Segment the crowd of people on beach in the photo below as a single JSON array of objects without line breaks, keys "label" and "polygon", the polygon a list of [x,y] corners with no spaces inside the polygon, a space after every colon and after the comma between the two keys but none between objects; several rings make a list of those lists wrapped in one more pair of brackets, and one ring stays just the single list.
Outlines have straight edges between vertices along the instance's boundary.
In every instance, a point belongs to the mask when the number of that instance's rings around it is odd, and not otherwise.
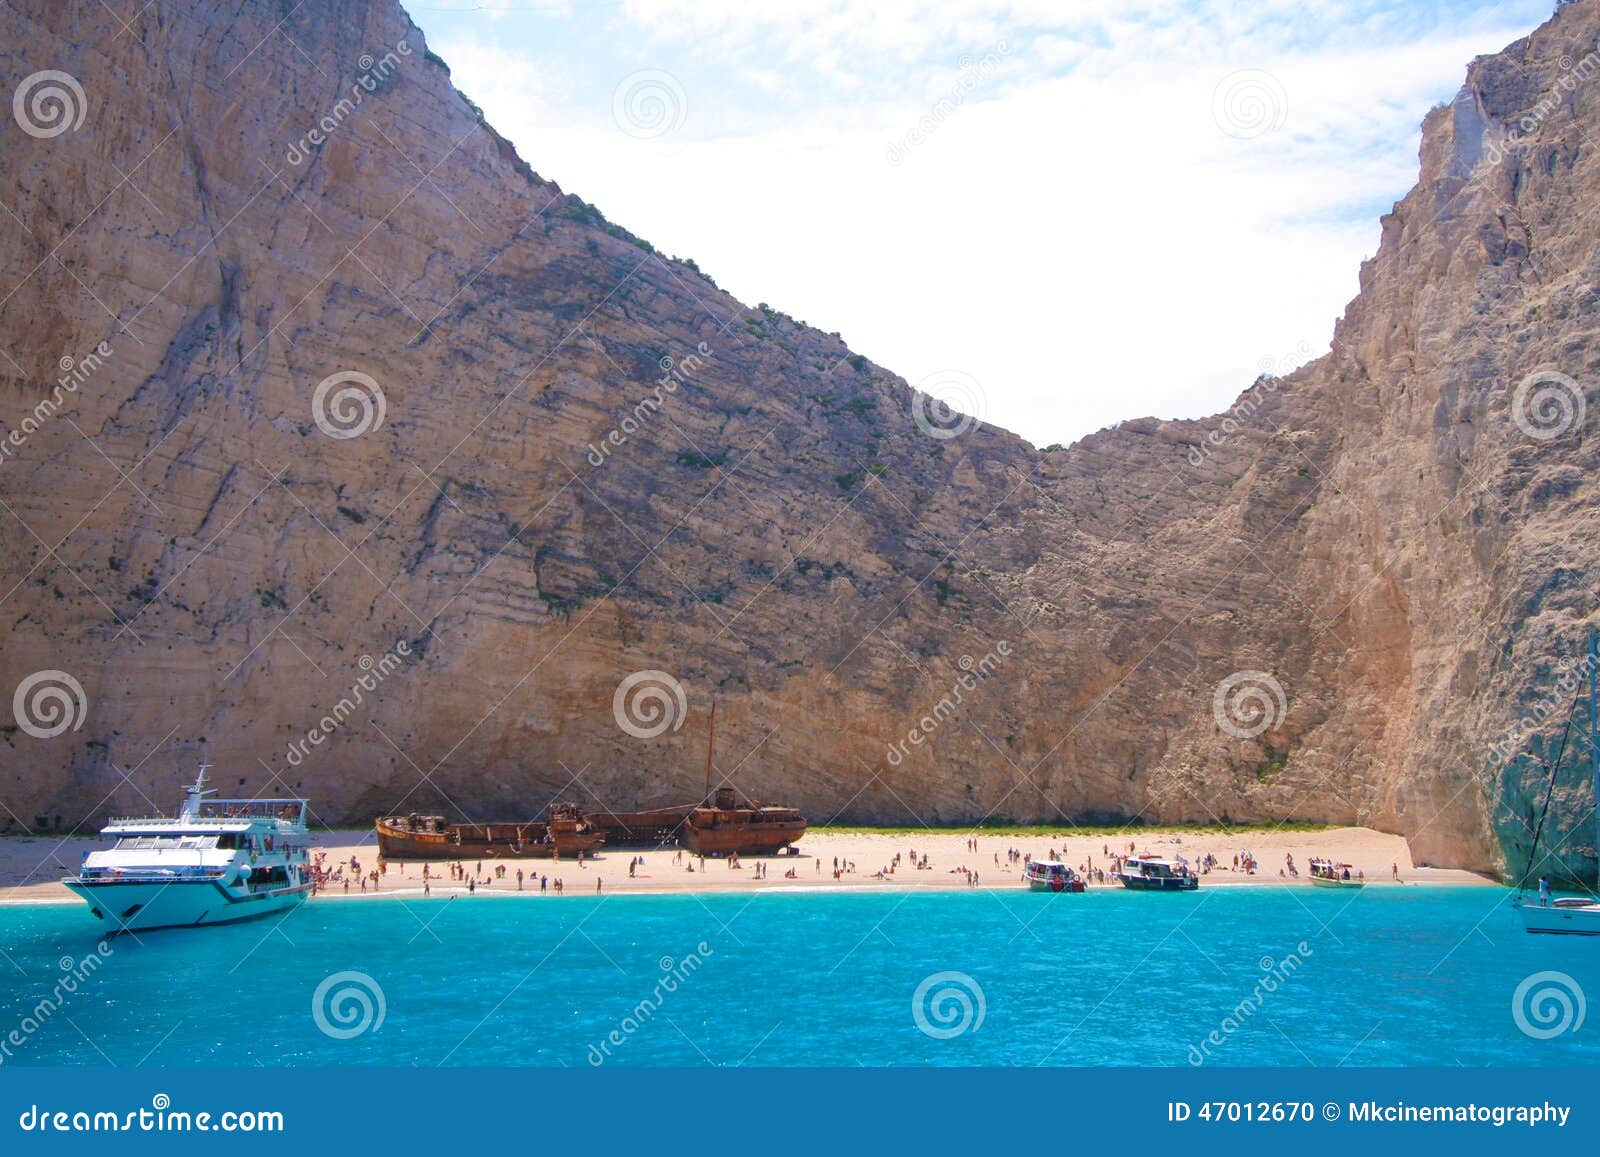
[{"label": "crowd of people on beach", "polygon": [[[435,883],[452,885],[453,894],[475,895],[480,888],[507,887],[514,878],[516,892],[535,891],[542,895],[564,895],[564,880],[540,871],[502,863],[485,864],[481,859],[470,866],[464,860],[437,864],[421,862],[422,895],[431,897]],[[1088,884],[1113,883],[1133,858],[1155,855],[1176,861],[1182,874],[1206,875],[1219,870],[1254,876],[1261,868],[1254,852],[1241,848],[1229,862],[1210,852],[1199,854],[1192,862],[1176,851],[1140,852],[1134,840],[1114,848],[1102,842],[1102,858],[1098,863],[1091,852],[1075,865],[1076,874]],[[312,867],[313,895],[339,888],[344,894],[378,892],[389,876],[390,864],[380,855],[372,868],[365,868],[356,855],[329,864],[326,852],[315,852]],[[1014,845],[992,853],[992,864],[1005,875],[1024,871],[1039,858],[1062,863],[1069,853],[1064,843],[1059,847],[1049,846],[1043,858]],[[883,883],[892,882],[901,870],[935,871],[932,854],[913,846],[895,854],[868,878]],[[672,850],[670,864],[687,872],[706,871],[706,858],[680,848]],[[945,868],[946,874],[959,876],[966,887],[981,887],[980,871],[966,863]],[[857,863],[845,857],[833,856],[829,870],[835,883],[857,873]],[[627,862],[627,879],[647,879],[645,854],[631,854]],[[769,880],[770,861],[758,858],[751,867],[751,881]],[[1280,878],[1299,878],[1300,870],[1292,852],[1286,852]],[[722,857],[730,872],[743,872],[747,865],[738,853]],[[783,879],[797,880],[802,859],[783,872]],[[979,837],[966,837],[965,850],[976,855],[979,849]],[[594,893],[604,895],[604,878],[596,873]],[[825,870],[821,857],[813,857],[813,868],[817,877]],[[585,871],[592,856],[578,855],[577,866]],[[407,876],[407,864],[397,861],[397,876]],[[1393,879],[1400,879],[1398,863],[1391,868]],[[1169,837],[1169,842],[1179,844],[1181,837]]]},{"label": "crowd of people on beach", "polygon": [[[380,881],[388,876],[389,864],[382,856],[377,858],[377,867],[364,872],[359,859],[353,856],[330,867],[326,864],[326,853],[316,852],[312,867],[313,896],[338,883],[345,894],[349,894],[352,881],[356,881],[362,893],[379,891]],[[492,864],[486,873],[482,861],[477,861],[470,873],[464,860],[444,863],[442,877],[433,864],[425,861],[421,865],[422,892],[425,897],[431,896],[434,882],[444,878],[455,884],[465,884],[469,895],[475,894],[479,887],[487,888],[496,883],[510,882],[510,867],[504,864]],[[547,873],[527,872],[519,866],[515,871],[516,891],[536,890],[542,894],[563,894],[565,882],[559,877],[552,879]],[[403,878],[406,874],[406,864],[399,862],[396,873]]]}]

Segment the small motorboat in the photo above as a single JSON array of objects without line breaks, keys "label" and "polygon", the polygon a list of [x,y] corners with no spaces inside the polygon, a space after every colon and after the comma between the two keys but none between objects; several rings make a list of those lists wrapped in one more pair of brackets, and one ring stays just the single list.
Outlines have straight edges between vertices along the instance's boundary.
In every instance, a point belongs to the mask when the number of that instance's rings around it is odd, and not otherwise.
[{"label": "small motorboat", "polygon": [[1315,886],[1329,888],[1363,888],[1366,882],[1360,871],[1351,864],[1313,857],[1309,862],[1311,883]]},{"label": "small motorboat", "polygon": [[1058,860],[1034,860],[1025,865],[1023,877],[1030,891],[1081,893],[1087,889],[1084,879],[1077,875],[1071,867]]}]

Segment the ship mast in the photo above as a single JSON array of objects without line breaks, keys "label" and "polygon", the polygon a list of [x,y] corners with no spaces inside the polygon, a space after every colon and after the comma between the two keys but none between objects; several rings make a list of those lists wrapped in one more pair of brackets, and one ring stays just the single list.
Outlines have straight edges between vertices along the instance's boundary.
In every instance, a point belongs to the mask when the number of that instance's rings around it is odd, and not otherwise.
[{"label": "ship mast", "polygon": [[[1596,841],[1597,873],[1600,873],[1600,633],[1591,628],[1588,638],[1590,733],[1592,766],[1595,790],[1596,810]],[[1597,877],[1597,886],[1600,886],[1600,877]]]},{"label": "ship mast", "polygon": [[706,765],[705,800],[705,806],[711,806],[712,800],[712,779],[716,705],[713,700],[710,716],[710,722],[708,736],[708,745]]}]

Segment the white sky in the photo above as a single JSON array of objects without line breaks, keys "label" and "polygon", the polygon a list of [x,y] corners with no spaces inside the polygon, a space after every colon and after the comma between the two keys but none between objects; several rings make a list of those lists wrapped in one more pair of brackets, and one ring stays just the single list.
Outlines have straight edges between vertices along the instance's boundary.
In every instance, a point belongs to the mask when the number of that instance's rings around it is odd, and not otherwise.
[{"label": "white sky", "polygon": [[[1204,416],[1224,408],[1265,368],[1281,373],[1322,352],[1378,238],[1377,218],[1415,182],[1419,120],[1430,106],[1452,98],[1473,55],[1497,51],[1550,15],[1552,0],[1264,0],[1234,4],[1153,0],[1027,0],[916,4],[908,0],[625,0],[596,5],[547,0],[437,0],[407,8],[463,89],[536,170],[665,252],[688,257],[747,305],[765,301],[844,340],[912,383],[947,370],[970,376],[981,392],[981,416],[1040,445],[1070,441],[1124,418]],[[933,125],[918,143],[906,139],[920,122]]]}]

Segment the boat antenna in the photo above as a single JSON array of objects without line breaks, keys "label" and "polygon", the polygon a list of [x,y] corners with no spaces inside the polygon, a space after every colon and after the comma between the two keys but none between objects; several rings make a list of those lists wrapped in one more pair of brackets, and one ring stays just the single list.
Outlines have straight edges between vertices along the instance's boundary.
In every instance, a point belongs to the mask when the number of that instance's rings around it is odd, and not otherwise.
[{"label": "boat antenna", "polygon": [[710,807],[712,792],[713,750],[714,744],[716,709],[716,704],[713,700],[710,717],[706,766],[706,780],[705,793],[706,805]]},{"label": "boat antenna", "polygon": [[204,797],[213,793],[205,789],[206,771],[213,765],[203,760],[199,766],[197,778],[193,785],[185,788],[185,800],[180,813],[180,819],[192,820],[199,817]]}]

